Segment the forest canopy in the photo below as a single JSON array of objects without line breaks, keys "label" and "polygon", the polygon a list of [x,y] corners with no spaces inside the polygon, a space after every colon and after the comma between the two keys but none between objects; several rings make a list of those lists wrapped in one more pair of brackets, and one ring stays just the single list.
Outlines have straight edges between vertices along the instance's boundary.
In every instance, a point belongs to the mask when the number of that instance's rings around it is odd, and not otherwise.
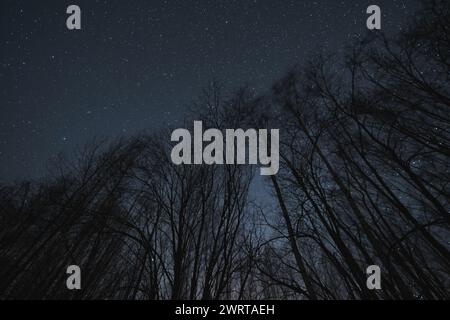
[{"label": "forest canopy", "polygon": [[[239,165],[175,165],[170,159],[170,128],[157,133],[122,138],[108,143],[92,143],[72,159],[53,163],[47,176],[39,181],[0,186],[0,299],[422,299],[450,299],[450,5],[448,1],[428,0],[409,25],[392,38],[374,30],[363,39],[351,44],[344,55],[316,57],[293,68],[264,94],[256,97],[245,87],[227,95],[216,81],[208,86],[195,102],[194,112],[186,116],[186,124],[198,119],[207,128],[255,128],[280,129],[279,174],[257,179],[269,188],[272,206],[262,205],[254,196],[255,167]],[[83,290],[70,291],[65,288],[66,267],[71,264],[79,265],[83,272]],[[382,290],[369,290],[366,285],[366,268],[370,265],[379,265],[382,273]]]}]

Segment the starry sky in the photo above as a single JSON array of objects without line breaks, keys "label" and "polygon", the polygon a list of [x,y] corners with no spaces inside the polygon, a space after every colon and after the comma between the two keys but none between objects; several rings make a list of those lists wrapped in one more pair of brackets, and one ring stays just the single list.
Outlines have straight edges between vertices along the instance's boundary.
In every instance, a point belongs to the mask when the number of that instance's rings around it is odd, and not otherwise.
[{"label": "starry sky", "polygon": [[[386,33],[396,33],[419,6],[416,0],[310,0],[172,0],[168,1],[146,0],[48,0],[44,1],[0,0],[0,184],[23,179],[37,179],[45,174],[47,162],[60,153],[69,155],[95,137],[113,137],[177,125],[186,113],[188,105],[212,79],[217,79],[232,89],[246,84],[258,91],[266,89],[292,65],[302,63],[309,55],[320,52],[340,52],[349,41],[366,33],[366,8],[372,4],[380,5],[383,14],[382,27]],[[66,27],[66,9],[71,3],[81,7],[82,30],[69,31]]]}]

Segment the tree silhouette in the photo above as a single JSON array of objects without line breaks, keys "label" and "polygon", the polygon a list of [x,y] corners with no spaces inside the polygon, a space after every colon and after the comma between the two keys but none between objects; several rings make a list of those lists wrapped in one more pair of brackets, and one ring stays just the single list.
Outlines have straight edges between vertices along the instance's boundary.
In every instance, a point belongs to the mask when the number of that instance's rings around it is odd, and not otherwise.
[{"label": "tree silhouette", "polygon": [[[254,177],[254,167],[238,165],[174,165],[170,158],[170,130],[104,142],[95,141],[70,160],[58,159],[43,180],[0,187],[0,298],[5,299],[444,299],[450,298],[450,86],[450,5],[447,1],[427,0],[413,22],[392,39],[379,32],[372,32],[364,39],[351,45],[344,56],[315,56],[309,63],[294,68],[265,94],[257,97],[248,87],[227,94],[220,84],[213,82],[193,104],[191,113],[186,117],[186,128],[195,120],[202,120],[205,128],[280,128],[280,170],[277,175],[260,179]],[[82,290],[69,291],[65,285],[67,265],[78,264],[82,271]],[[382,290],[368,290],[366,268],[375,264],[382,269]],[[252,190],[253,183],[264,183],[272,194],[259,194],[272,204],[262,205]]]}]

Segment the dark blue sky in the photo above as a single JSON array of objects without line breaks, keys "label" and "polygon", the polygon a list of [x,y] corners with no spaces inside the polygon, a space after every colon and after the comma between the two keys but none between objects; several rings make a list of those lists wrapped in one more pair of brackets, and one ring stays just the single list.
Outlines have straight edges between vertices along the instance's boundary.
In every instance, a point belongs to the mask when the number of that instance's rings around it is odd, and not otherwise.
[{"label": "dark blue sky", "polygon": [[[277,1],[273,0],[231,1],[174,1],[116,0],[102,1],[84,0],[20,1],[1,0],[0,9],[0,182],[39,177],[45,173],[46,162],[60,152],[69,154],[95,136],[110,137],[176,125],[186,112],[186,106],[211,79],[219,79],[231,88],[247,84],[259,90],[267,88],[293,64],[302,63],[307,56],[319,52],[339,52],[350,39],[366,32],[366,8],[371,4],[380,5],[383,14],[382,27],[385,32],[393,33],[399,29],[416,9],[418,3],[412,0],[342,1]],[[70,31],[66,29],[66,7],[71,4],[80,5],[82,12],[82,31]]]}]

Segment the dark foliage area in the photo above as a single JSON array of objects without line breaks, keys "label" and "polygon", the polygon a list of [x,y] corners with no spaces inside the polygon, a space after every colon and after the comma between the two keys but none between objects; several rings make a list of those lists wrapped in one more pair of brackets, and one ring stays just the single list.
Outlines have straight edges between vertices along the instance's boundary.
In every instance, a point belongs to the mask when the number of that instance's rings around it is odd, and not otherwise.
[{"label": "dark foliage area", "polygon": [[[46,180],[0,187],[0,298],[5,299],[432,299],[450,299],[450,5],[448,1],[425,1],[423,9],[413,22],[393,40],[373,31],[364,41],[350,45],[345,57],[315,57],[308,64],[294,68],[264,96],[255,97],[246,88],[227,96],[217,84],[212,84],[194,104],[193,113],[186,121],[186,127],[191,127],[191,119],[202,120],[205,126],[219,128],[280,128],[280,173],[262,181],[272,189],[274,207],[265,207],[252,200],[251,189],[255,167],[239,165],[174,165],[170,158],[170,131],[124,139],[107,144],[96,142],[82,150],[75,159],[54,162]],[[72,263],[82,268],[83,290],[67,291],[65,270]],[[365,268],[374,263],[382,268],[382,290],[367,290]]]}]

